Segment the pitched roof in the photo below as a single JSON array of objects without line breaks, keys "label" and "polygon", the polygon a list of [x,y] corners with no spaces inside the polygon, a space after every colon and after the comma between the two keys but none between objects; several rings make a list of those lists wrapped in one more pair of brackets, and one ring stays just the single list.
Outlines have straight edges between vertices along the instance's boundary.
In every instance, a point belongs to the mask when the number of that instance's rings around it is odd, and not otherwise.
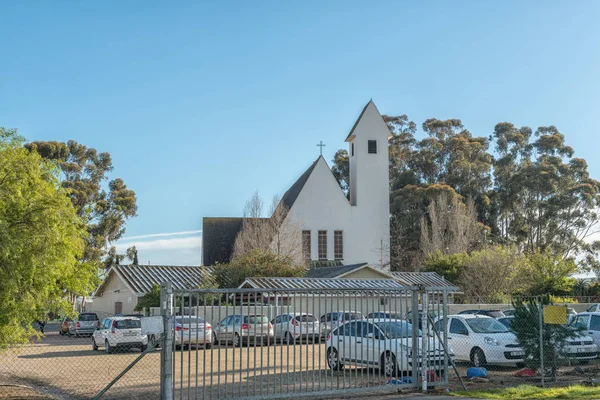
[{"label": "pitched roof", "polygon": [[339,276],[353,271],[363,267],[368,263],[361,263],[359,264],[345,265],[333,267],[327,267],[313,268],[307,271],[306,277],[311,278],[335,278]]},{"label": "pitched roof", "polygon": [[459,288],[436,273],[434,272],[408,272],[396,271],[389,274],[401,284],[415,286],[436,287],[447,288],[453,291],[458,291]]},{"label": "pitched roof", "polygon": [[96,291],[96,295],[102,294],[105,286],[111,276],[115,274],[120,277],[131,290],[137,294],[144,294],[149,292],[154,284],[160,284],[169,280],[172,284],[174,289],[185,289],[198,288],[212,272],[212,268],[195,266],[170,266],[148,265],[118,265],[112,267],[107,277]]},{"label": "pitched roof", "polygon": [[202,251],[203,255],[202,260],[203,265],[214,265],[217,263],[229,263],[232,254],[234,242],[237,235],[242,228],[243,218],[239,217],[230,218],[212,217],[203,217],[202,240]]},{"label": "pitched roof", "polygon": [[372,98],[364,107],[359,116],[355,122],[345,141],[347,142],[352,137],[357,126],[359,122],[360,121],[369,105],[369,104],[373,103]]},{"label": "pitched roof", "polygon": [[312,172],[321,158],[323,156],[319,156],[311,165],[297,180],[285,193],[282,198],[280,204],[282,204],[289,210],[290,210],[298,197],[303,188],[305,184],[308,180]]},{"label": "pitched roof", "polygon": [[339,279],[331,278],[327,279],[315,278],[247,278],[239,288],[250,288],[270,290],[301,289],[355,289],[359,290],[380,289],[404,289],[404,286],[392,279]]}]

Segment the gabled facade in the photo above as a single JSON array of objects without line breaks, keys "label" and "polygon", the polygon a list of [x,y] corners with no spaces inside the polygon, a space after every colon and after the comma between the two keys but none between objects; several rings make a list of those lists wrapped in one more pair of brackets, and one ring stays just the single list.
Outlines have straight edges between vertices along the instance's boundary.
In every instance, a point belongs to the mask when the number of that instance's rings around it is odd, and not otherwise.
[{"label": "gabled facade", "polygon": [[[282,225],[284,229],[290,226],[298,227],[297,234],[302,236],[303,259],[310,264],[320,263],[327,264],[333,262],[345,265],[350,264],[366,263],[381,270],[389,270],[389,181],[388,144],[389,130],[374,103],[370,101],[364,108],[347,137],[350,161],[350,201],[344,194],[323,157],[317,158],[282,197],[281,204],[288,210]],[[205,218],[203,224],[203,265],[212,265],[217,262],[229,262],[235,238],[241,227],[241,221],[223,220],[221,225],[216,218]],[[234,233],[231,227],[238,227]],[[227,232],[223,236],[217,232]],[[230,228],[225,229],[226,222]],[[226,241],[218,239],[227,237]]]}]

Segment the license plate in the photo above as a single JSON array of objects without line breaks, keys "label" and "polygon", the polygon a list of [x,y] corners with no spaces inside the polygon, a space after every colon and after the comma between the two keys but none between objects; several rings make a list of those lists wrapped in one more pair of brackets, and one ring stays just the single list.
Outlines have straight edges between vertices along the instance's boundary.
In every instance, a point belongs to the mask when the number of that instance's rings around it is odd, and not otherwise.
[{"label": "license plate", "polygon": [[127,332],[122,335],[124,336],[135,336],[136,334],[137,333]]},{"label": "license plate", "polygon": [[524,351],[517,351],[515,352],[514,352],[509,353],[513,356],[523,356],[525,355]]}]

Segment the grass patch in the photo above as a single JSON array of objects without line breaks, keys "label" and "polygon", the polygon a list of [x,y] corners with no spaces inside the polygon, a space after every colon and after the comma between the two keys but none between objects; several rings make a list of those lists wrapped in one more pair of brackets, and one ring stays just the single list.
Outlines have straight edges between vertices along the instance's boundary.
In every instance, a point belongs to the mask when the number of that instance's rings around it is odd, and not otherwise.
[{"label": "grass patch", "polygon": [[489,399],[507,399],[518,400],[541,399],[600,399],[600,387],[589,387],[577,385],[567,387],[543,388],[527,385],[522,385],[517,387],[497,389],[483,390],[464,392],[464,391],[450,393],[455,396],[462,396],[474,398]]}]

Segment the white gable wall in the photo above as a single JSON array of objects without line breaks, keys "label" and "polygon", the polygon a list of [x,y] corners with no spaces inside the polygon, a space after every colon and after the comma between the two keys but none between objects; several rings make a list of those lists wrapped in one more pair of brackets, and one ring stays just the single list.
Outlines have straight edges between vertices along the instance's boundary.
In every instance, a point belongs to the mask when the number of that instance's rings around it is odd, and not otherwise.
[{"label": "white gable wall", "polygon": [[122,302],[122,314],[129,314],[134,313],[134,309],[137,304],[138,299],[135,293],[132,292],[118,275],[119,274],[113,272],[110,275],[109,279],[104,288],[102,296],[94,297],[92,303],[86,304],[86,311],[91,312],[95,312],[99,314],[99,316],[114,315],[115,311],[115,302]]}]

